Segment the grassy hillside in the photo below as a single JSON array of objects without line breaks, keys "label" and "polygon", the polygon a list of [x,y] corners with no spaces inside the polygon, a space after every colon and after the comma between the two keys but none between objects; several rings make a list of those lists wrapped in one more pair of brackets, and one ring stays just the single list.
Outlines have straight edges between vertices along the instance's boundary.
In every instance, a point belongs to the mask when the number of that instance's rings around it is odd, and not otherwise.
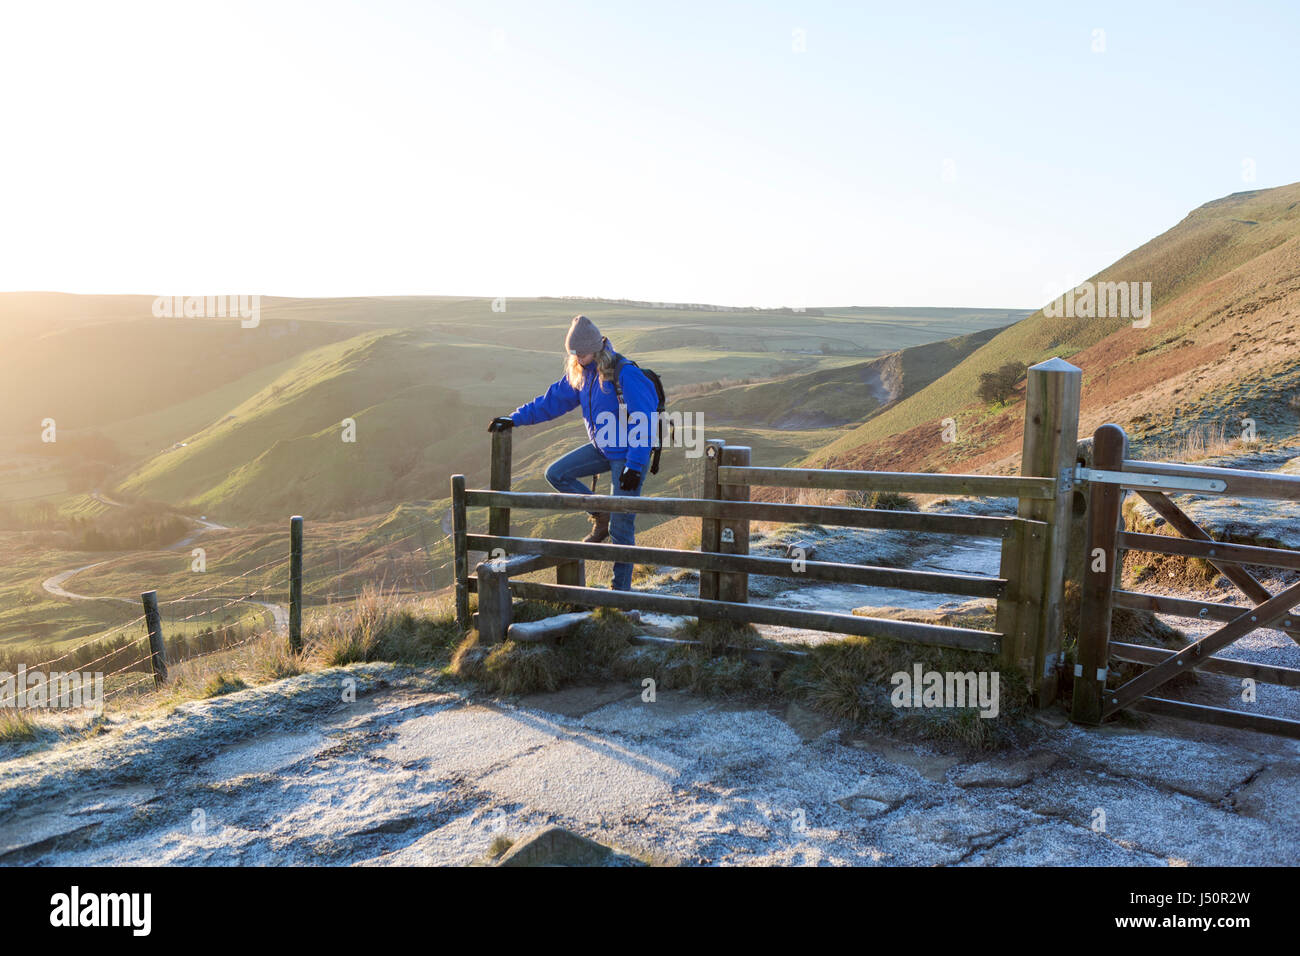
[{"label": "grassy hillside", "polygon": [[864,363],[852,363],[761,383],[714,388],[669,405],[670,409],[700,409],[711,421],[719,424],[782,429],[817,428],[863,422],[886,407],[924,388],[998,333],[999,329],[990,329],[929,344],[910,347]]},{"label": "grassy hillside", "polygon": [[[379,512],[399,502],[441,498],[449,474],[483,467],[478,435],[485,421],[537,395],[559,376],[563,336],[573,313],[590,314],[618,347],[660,372],[673,389],[741,379],[762,380],[849,365],[955,328],[965,333],[1006,317],[1006,311],[826,309],[804,314],[786,310],[680,309],[633,303],[556,299],[492,301],[437,297],[320,300],[264,299],[259,327],[244,330],[236,321],[154,318],[146,297],[42,297],[11,300],[44,315],[56,332],[27,339],[0,361],[21,389],[22,401],[0,416],[0,431],[23,458],[6,463],[16,479],[0,500],[69,491],[110,488],[129,498],[161,501],[233,524],[248,524],[299,510],[330,519]],[[59,443],[42,446],[35,423],[49,416],[58,422]],[[344,419],[356,422],[356,442],[342,441]],[[821,443],[810,438],[799,451],[806,453]]]},{"label": "grassy hillside", "polygon": [[[1139,448],[1173,444],[1190,429],[1227,420],[1233,433],[1244,416],[1255,419],[1261,437],[1284,437],[1297,431],[1297,409],[1291,402],[1300,389],[1300,183],[1284,187],[1236,194],[1199,207],[1177,225],[1092,277],[1091,281],[1152,281],[1153,315],[1149,328],[1134,328],[1127,318],[1053,318],[1038,312],[1005,330],[925,389],[843,435],[808,459],[812,463],[854,467],[951,471],[978,468],[1001,470],[1015,466],[1022,434],[1023,405],[988,407],[973,397],[980,374],[1013,359],[1029,364],[1061,355],[1084,370],[1082,434],[1109,420],[1128,427]],[[941,421],[950,417],[959,423],[956,444],[941,441]]]}]

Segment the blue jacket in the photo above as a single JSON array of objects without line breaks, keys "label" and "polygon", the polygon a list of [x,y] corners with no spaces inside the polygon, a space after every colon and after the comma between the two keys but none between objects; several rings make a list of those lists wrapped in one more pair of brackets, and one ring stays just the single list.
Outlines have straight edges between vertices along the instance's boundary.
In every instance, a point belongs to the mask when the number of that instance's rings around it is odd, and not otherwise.
[{"label": "blue jacket", "polygon": [[[600,383],[594,364],[584,367],[584,383],[582,389],[574,389],[565,376],[553,384],[546,393],[519,407],[509,418],[517,425],[534,425],[554,419],[580,406],[589,438],[607,459],[624,459],[627,467],[645,473],[651,456],[654,418],[658,408],[658,393],[653,383],[636,367],[624,361],[619,368],[619,380],[627,407],[625,429],[618,429],[619,413],[617,394],[613,383]],[[637,411],[646,425],[639,429],[635,427],[638,420]]]}]

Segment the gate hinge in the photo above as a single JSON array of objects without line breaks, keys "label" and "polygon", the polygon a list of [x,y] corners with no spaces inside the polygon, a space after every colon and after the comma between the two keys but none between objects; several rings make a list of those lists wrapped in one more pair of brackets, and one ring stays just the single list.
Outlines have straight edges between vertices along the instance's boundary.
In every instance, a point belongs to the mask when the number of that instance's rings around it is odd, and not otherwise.
[{"label": "gate hinge", "polygon": [[1226,490],[1226,484],[1223,480],[1178,476],[1169,476],[1149,474],[1137,472],[1120,472],[1087,468],[1078,464],[1074,471],[1074,479],[1081,481],[1090,481],[1115,484],[1129,488],[1153,489],[1171,491],[1199,491],[1222,492]]}]

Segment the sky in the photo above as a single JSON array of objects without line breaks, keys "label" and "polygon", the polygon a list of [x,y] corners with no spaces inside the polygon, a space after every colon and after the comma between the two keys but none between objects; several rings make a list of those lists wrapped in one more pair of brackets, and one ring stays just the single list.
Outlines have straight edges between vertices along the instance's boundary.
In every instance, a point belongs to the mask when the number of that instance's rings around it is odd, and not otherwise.
[{"label": "sky", "polygon": [[1035,308],[1167,229],[1212,198],[1300,180],[1300,125],[1296,121],[1300,3],[875,3],[547,2],[543,0],[86,3],[0,1],[0,290],[155,294],[580,296],[755,306],[853,305]]}]

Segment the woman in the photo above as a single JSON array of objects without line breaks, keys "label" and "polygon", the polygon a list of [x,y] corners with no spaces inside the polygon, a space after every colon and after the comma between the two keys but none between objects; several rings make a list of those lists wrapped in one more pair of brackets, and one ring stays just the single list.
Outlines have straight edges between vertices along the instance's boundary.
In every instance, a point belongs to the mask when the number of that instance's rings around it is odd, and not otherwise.
[{"label": "woman", "polygon": [[[522,406],[509,416],[494,419],[488,431],[547,422],[580,406],[590,441],[553,462],[544,473],[548,482],[561,493],[595,494],[595,486],[589,487],[579,478],[610,471],[613,496],[639,496],[651,454],[651,435],[658,406],[658,394],[654,385],[635,365],[625,362],[586,315],[575,316],[564,343],[567,352],[564,375],[542,395]],[[611,536],[615,544],[634,545],[634,513],[620,511],[611,518],[610,513],[591,513],[592,530],[583,541],[600,542]],[[632,563],[618,562],[613,565],[613,590],[631,590]],[[620,415],[618,395],[620,389],[627,409]]]}]

